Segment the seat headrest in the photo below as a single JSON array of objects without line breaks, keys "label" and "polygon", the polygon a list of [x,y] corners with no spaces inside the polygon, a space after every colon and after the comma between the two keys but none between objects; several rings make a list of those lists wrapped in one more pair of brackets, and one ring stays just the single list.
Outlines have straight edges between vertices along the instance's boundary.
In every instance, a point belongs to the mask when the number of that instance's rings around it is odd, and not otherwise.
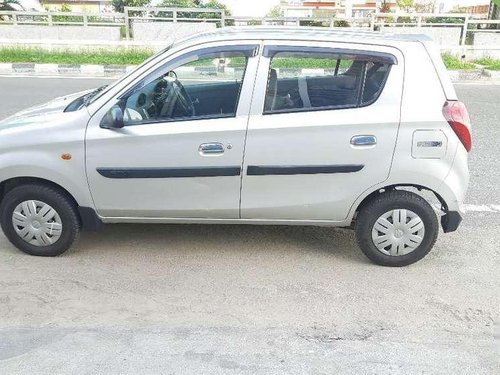
[{"label": "seat headrest", "polygon": [[278,78],[277,74],[277,70],[272,68],[269,73],[268,82],[267,94],[270,95],[275,96],[277,91],[277,78]]},{"label": "seat headrest", "polygon": [[270,69],[269,80],[277,80],[277,70],[273,68]]}]

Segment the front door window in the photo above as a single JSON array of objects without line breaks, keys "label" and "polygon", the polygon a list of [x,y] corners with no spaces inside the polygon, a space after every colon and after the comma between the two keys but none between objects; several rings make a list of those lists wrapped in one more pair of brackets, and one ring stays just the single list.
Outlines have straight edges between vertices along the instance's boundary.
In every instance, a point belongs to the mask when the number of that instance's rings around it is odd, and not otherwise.
[{"label": "front door window", "polygon": [[181,64],[150,78],[150,82],[139,87],[130,94],[125,101],[124,115],[125,125],[131,125],[178,120],[189,120],[209,118],[230,117],[235,116],[248,58],[244,52],[211,52],[206,54],[193,56],[189,62]]}]

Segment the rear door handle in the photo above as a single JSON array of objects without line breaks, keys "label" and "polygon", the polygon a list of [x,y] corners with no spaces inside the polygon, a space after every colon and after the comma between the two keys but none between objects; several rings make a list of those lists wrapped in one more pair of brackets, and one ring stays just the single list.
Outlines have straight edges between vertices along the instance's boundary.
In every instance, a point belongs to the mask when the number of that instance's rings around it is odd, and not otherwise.
[{"label": "rear door handle", "polygon": [[373,135],[356,135],[351,138],[350,143],[351,145],[356,146],[372,146],[377,144],[377,140],[375,136]]},{"label": "rear door handle", "polygon": [[221,143],[214,142],[216,143],[204,143],[200,145],[198,151],[203,155],[212,155],[223,154],[225,149],[224,145]]}]

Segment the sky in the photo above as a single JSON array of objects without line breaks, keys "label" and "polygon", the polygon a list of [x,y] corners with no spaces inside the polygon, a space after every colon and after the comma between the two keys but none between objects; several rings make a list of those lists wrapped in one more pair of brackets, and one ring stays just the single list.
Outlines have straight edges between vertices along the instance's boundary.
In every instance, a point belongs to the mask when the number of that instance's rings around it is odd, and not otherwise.
[{"label": "sky", "polygon": [[223,4],[227,5],[235,16],[254,16],[261,17],[265,15],[273,6],[279,4],[280,0],[218,0]]}]

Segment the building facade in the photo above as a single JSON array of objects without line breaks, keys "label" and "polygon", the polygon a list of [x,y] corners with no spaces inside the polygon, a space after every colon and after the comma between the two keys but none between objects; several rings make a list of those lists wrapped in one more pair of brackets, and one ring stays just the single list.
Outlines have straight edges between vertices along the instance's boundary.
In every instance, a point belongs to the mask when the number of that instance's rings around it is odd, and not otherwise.
[{"label": "building facade", "polygon": [[[398,8],[396,0],[338,0],[334,1],[328,0],[317,0],[313,1],[305,0],[281,0],[281,5],[285,16],[292,17],[344,17],[351,18],[364,17],[374,12],[386,13],[399,11],[404,12],[404,10]],[[451,11],[472,14],[488,14],[490,7],[490,0],[435,0],[435,2],[423,0],[416,0],[416,4],[427,5],[428,10],[421,10],[421,12],[438,13],[447,13]]]},{"label": "building facade", "polygon": [[281,0],[281,6],[286,17],[322,17],[326,18],[334,16],[338,18],[342,17],[351,18],[364,17],[371,13],[378,11],[385,11],[386,12],[395,11],[397,7],[395,0],[378,1],[374,0],[339,0],[335,1],[327,0],[318,0],[314,1],[302,0]]},{"label": "building facade", "polygon": [[112,11],[112,0],[43,0],[42,3],[43,8],[50,11],[59,11],[63,8],[63,4],[68,7],[72,12],[85,13],[106,13]]}]

